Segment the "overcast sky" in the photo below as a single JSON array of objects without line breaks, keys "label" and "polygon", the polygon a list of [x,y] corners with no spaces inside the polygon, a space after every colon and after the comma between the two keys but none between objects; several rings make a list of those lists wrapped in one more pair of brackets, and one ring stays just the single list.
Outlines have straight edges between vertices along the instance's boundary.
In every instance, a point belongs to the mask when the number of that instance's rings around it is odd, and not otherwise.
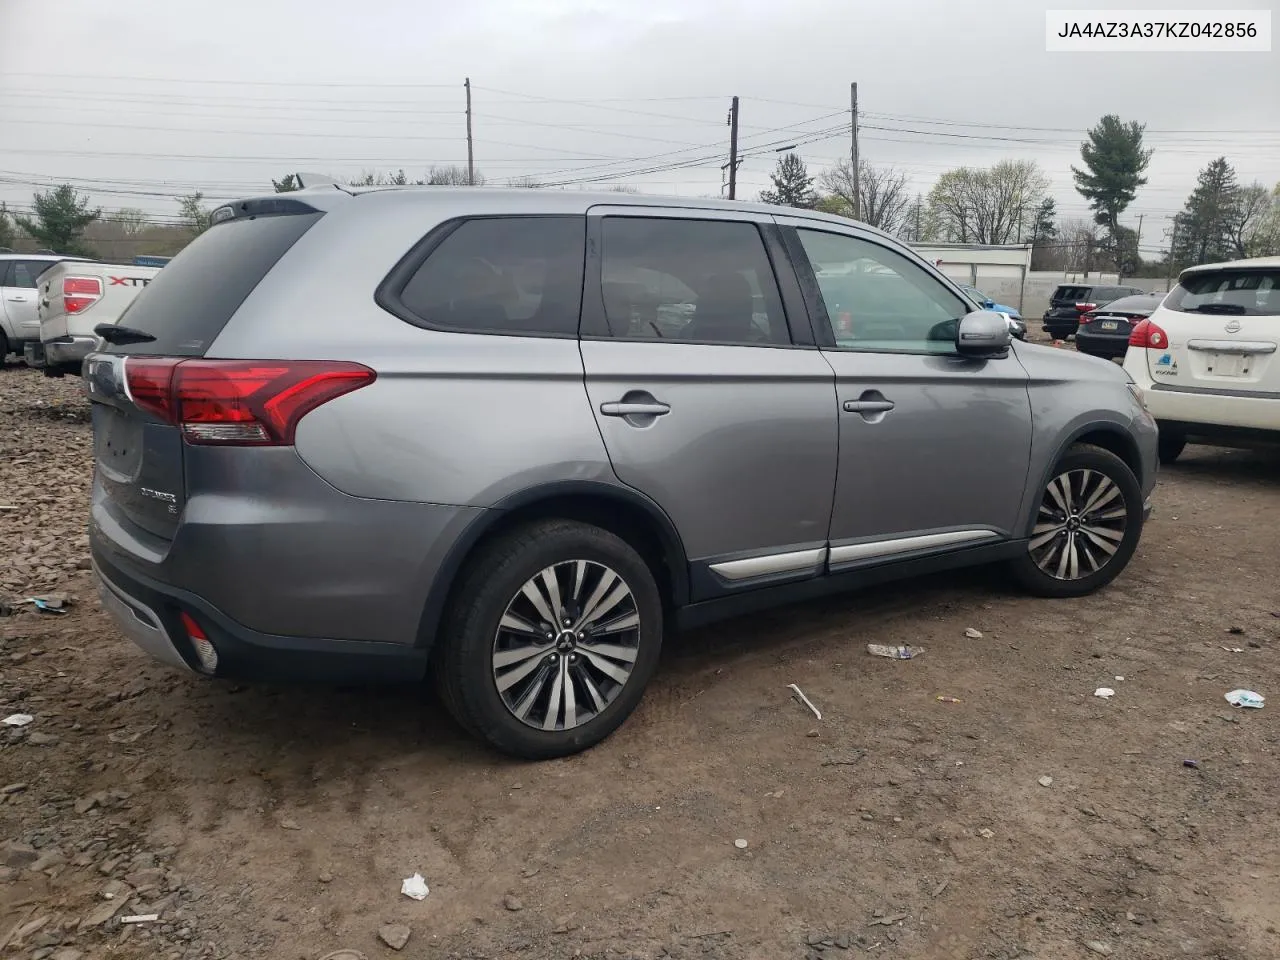
[{"label": "overcast sky", "polygon": [[[848,155],[849,83],[859,82],[863,155],[872,163],[898,166],[923,193],[945,169],[1012,158],[1036,159],[1048,174],[1062,215],[1087,214],[1069,175],[1085,130],[1107,112],[1146,123],[1154,154],[1146,186],[1125,217],[1133,226],[1144,213],[1143,248],[1157,247],[1204,163],[1225,154],[1245,181],[1280,182],[1280,54],[1045,53],[1045,8],[1160,8],[1160,3],[909,0],[630,0],[466,0],[462,2],[359,0],[0,0],[0,197],[12,207],[29,207],[33,184],[70,179],[108,209],[135,205],[160,218],[177,214],[176,196],[200,189],[210,197],[243,196],[270,189],[269,178],[299,169],[339,176],[404,168],[412,178],[432,163],[466,162],[462,78],[473,80],[476,165],[494,183],[525,175],[548,181],[600,180],[658,193],[718,195],[727,152],[729,99],[740,95],[743,165],[738,196],[754,198],[765,185],[778,147],[797,144],[812,173]],[[1275,0],[1230,0],[1233,8],[1275,9]]]}]

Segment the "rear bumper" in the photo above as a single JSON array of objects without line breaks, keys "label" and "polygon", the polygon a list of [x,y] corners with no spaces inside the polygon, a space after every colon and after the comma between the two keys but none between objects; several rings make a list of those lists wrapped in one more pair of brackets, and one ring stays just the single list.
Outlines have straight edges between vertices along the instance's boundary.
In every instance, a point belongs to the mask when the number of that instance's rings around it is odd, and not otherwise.
[{"label": "rear bumper", "polygon": [[46,363],[50,368],[55,366],[79,369],[85,357],[94,351],[99,340],[95,337],[73,336],[68,335],[47,341],[43,343]]},{"label": "rear bumper", "polygon": [[1090,332],[1087,327],[1076,332],[1076,344],[1079,351],[1095,356],[1110,358],[1124,357],[1128,348],[1129,334],[1102,334]]},{"label": "rear bumper", "polygon": [[402,644],[271,635],[254,631],[228,618],[198,596],[125,571],[114,565],[95,544],[91,553],[103,605],[126,637],[155,659],[173,666],[205,674],[180,619],[184,611],[199,625],[218,654],[214,676],[260,682],[385,683],[421,681],[426,671],[427,650]]},{"label": "rear bumper", "polygon": [[1153,383],[1145,391],[1147,405],[1153,416],[1162,423],[1174,421],[1203,428],[1205,433],[1215,428],[1271,432],[1280,433],[1280,397],[1261,397],[1239,394],[1182,391],[1162,383]]}]

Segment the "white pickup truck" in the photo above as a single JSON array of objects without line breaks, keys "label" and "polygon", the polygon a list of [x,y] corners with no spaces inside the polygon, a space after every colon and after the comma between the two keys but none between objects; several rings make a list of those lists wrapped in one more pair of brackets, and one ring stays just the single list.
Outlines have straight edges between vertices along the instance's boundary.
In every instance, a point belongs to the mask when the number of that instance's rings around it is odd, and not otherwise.
[{"label": "white pickup truck", "polygon": [[83,358],[94,350],[100,339],[94,332],[96,325],[117,323],[126,309],[159,271],[160,267],[63,261],[40,275],[38,288],[39,344],[26,344],[25,358],[29,366],[43,368],[47,376],[59,377],[69,373],[80,375]]}]

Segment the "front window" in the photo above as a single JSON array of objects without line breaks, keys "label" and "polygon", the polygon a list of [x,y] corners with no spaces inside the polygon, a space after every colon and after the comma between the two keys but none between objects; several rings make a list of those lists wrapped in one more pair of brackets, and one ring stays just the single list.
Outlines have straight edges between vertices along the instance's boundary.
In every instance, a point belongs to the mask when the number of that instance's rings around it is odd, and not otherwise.
[{"label": "front window", "polygon": [[1164,308],[1184,313],[1247,316],[1280,316],[1280,270],[1228,270],[1193,273],[1185,277],[1164,300]]}]

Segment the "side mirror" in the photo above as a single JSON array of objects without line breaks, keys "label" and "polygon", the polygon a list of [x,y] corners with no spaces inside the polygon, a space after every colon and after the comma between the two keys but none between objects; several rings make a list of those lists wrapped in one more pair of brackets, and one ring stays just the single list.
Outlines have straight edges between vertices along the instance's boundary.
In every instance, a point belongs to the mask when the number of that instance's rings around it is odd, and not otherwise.
[{"label": "side mirror", "polygon": [[970,313],[960,319],[956,335],[956,351],[962,356],[977,358],[1002,358],[1008,355],[1011,341],[1011,335],[1008,323],[1001,314],[984,310]]}]

